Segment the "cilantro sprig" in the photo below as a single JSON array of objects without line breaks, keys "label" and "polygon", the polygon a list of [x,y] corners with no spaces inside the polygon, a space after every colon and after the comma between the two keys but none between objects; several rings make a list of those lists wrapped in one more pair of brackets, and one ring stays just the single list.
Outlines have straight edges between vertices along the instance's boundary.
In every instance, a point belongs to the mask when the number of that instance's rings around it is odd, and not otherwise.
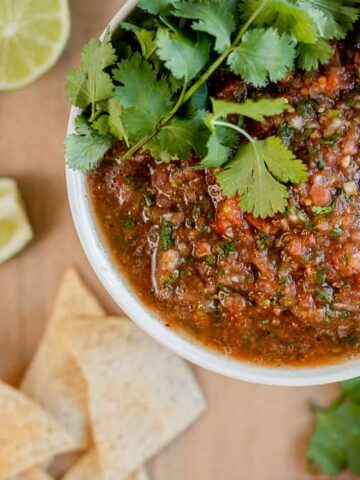
[{"label": "cilantro sprig", "polygon": [[[208,115],[206,121],[212,132],[208,145],[208,155],[198,167],[219,166],[225,164],[224,170],[216,175],[223,192],[227,196],[238,195],[241,209],[245,212],[252,212],[255,217],[265,218],[279,212],[285,212],[289,195],[285,184],[289,182],[298,183],[306,181],[307,177],[306,167],[301,161],[296,159],[293,153],[284,145],[279,137],[273,136],[269,137],[265,140],[256,140],[240,126],[233,124],[226,120],[228,114],[238,114],[261,122],[267,116],[279,114],[291,107],[282,99],[262,99],[258,101],[248,100],[242,103],[227,102],[216,100],[212,101],[214,114]],[[217,129],[230,129],[245,137],[248,143],[240,146],[234,158],[228,162],[230,149],[223,145]],[[218,139],[217,149],[212,145]]]},{"label": "cilantro sprig", "polygon": [[360,378],[354,379],[341,383],[341,394],[330,407],[323,409],[313,406],[316,416],[316,423],[314,431],[311,438],[307,454],[307,459],[311,466],[316,467],[324,473],[330,475],[336,475],[347,469],[355,475],[360,476]]},{"label": "cilantro sprig", "polygon": [[[141,150],[148,150],[157,161],[186,160],[194,152],[201,157],[200,167],[224,167],[219,179],[225,194],[239,194],[241,208],[261,216],[271,216],[285,208],[287,199],[287,184],[306,180],[305,168],[279,140],[271,137],[260,142],[248,138],[246,130],[233,128],[226,119],[227,113],[217,111],[218,105],[208,97],[207,81],[219,67],[225,67],[253,86],[260,87],[282,79],[295,67],[310,70],[329,60],[331,53],[329,40],[343,38],[359,16],[359,0],[191,0],[140,0],[139,7],[145,13],[136,24],[128,22],[122,23],[122,35],[112,37],[108,31],[103,40],[92,40],[86,45],[82,54],[80,68],[71,70],[68,75],[66,90],[72,104],[83,110],[75,131],[65,140],[65,160],[70,167],[85,172],[95,167],[112,144],[121,139],[128,148],[121,159],[125,160]],[[264,99],[257,102],[250,101],[230,107],[238,115],[261,122],[265,117],[281,113],[285,108],[278,110],[280,100]],[[244,165],[247,161],[245,171],[251,181],[244,190]],[[223,125],[213,123],[209,130],[209,115]],[[230,175],[235,176],[230,187],[227,180]]]},{"label": "cilantro sprig", "polygon": [[110,98],[113,91],[113,82],[109,74],[104,71],[106,68],[115,63],[116,59],[115,51],[111,43],[110,31],[109,30],[103,42],[97,39],[92,39],[84,48],[81,57],[81,68],[77,69],[71,69],[68,74],[66,88],[67,94],[69,99],[72,104],[84,109],[91,105],[91,111],[93,120],[97,103]]},{"label": "cilantro sprig", "polygon": [[[290,34],[295,40],[299,67],[308,71],[318,68],[319,64],[325,64],[329,61],[331,54],[331,47],[329,41],[334,39],[338,40],[343,39],[359,17],[359,0],[267,0],[264,8],[256,18],[254,24],[258,27],[275,27],[279,32]],[[263,0],[243,0],[240,4],[240,9],[244,20],[248,19],[259,6],[263,4]]]}]

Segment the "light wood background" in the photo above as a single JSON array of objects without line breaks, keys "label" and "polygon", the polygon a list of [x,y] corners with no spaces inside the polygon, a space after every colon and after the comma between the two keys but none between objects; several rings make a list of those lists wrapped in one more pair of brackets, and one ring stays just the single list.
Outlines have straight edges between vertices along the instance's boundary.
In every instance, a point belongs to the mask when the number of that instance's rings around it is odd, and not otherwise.
[{"label": "light wood background", "polygon": [[[97,294],[109,313],[118,313],[117,308],[96,279],[83,254],[71,220],[66,195],[62,154],[62,141],[65,134],[69,107],[64,94],[65,74],[69,67],[77,65],[82,46],[91,37],[97,35],[124,2],[120,0],[72,0],[72,35],[67,49],[57,66],[35,84],[18,92],[0,94],[0,175],[14,176],[19,182],[37,239],[17,258],[0,267],[0,378],[14,384],[19,381],[41,337],[62,272],[68,265],[74,265]],[[259,386],[227,379],[197,368],[196,373],[206,393],[209,405],[208,412],[185,434],[154,459],[148,467],[154,480],[308,480],[304,458],[307,440],[312,429],[312,416],[308,410],[309,399],[325,404],[337,393],[335,386],[298,389]]]}]

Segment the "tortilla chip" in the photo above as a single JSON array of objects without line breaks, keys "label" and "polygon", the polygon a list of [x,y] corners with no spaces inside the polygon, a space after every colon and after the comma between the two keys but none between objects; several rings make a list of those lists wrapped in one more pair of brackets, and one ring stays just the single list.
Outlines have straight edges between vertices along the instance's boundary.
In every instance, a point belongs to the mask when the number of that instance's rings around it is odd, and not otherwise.
[{"label": "tortilla chip", "polygon": [[[102,478],[98,458],[95,450],[91,450],[91,451],[83,456],[72,468],[63,478],[63,480],[99,480]],[[145,469],[141,469],[135,473],[125,478],[117,477],[121,480],[150,480]]]},{"label": "tortilla chip", "polygon": [[73,344],[73,350],[89,386],[89,407],[95,444],[98,452],[103,476],[106,480],[118,480],[124,478],[137,469],[190,425],[205,408],[204,398],[189,367],[179,358],[153,341],[130,321],[123,318],[107,318],[105,322],[100,319],[74,320],[68,322],[68,335]]},{"label": "tortilla chip", "polygon": [[38,468],[35,468],[19,476],[15,477],[14,477],[10,480],[53,480],[53,477],[52,477],[45,472],[45,471]]},{"label": "tortilla chip", "polygon": [[25,472],[34,466],[39,465],[56,455],[70,451],[72,447],[72,440],[70,436],[60,423],[49,415],[36,404],[27,398],[18,391],[0,381],[0,480],[5,480]]},{"label": "tortilla chip", "polygon": [[64,275],[47,328],[41,343],[20,387],[23,392],[38,403],[56,418],[63,423],[73,438],[73,449],[80,449],[88,446],[91,440],[88,417],[86,384],[77,365],[65,346],[62,333],[63,323],[65,318],[79,315],[92,316],[103,316],[104,312],[96,300],[83,284],[77,273],[74,269],[68,269]]}]

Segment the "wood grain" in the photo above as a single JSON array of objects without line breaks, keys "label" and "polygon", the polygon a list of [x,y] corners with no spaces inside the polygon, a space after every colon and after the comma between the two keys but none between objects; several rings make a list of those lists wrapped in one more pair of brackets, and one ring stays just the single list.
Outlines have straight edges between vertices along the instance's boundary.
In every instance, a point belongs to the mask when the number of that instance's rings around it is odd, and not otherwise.
[{"label": "wood grain", "polygon": [[[69,265],[76,266],[110,313],[119,313],[117,308],[97,281],[83,254],[71,220],[66,195],[62,154],[62,141],[65,133],[69,108],[64,93],[65,74],[69,67],[77,65],[81,48],[90,37],[98,34],[123,2],[119,0],[72,0],[72,34],[67,50],[55,68],[34,85],[18,92],[0,94],[0,174],[16,177],[24,196],[37,239],[19,257],[0,267],[0,377],[14,384],[18,382],[37,346],[45,325],[62,271]],[[200,369],[195,370],[205,390],[209,404],[208,411],[195,426],[152,461],[150,467],[153,480],[304,480],[309,478],[305,471],[304,454],[313,419],[306,406],[310,399],[325,403],[334,395],[335,387],[324,387],[297,389],[264,387],[223,378]]]}]

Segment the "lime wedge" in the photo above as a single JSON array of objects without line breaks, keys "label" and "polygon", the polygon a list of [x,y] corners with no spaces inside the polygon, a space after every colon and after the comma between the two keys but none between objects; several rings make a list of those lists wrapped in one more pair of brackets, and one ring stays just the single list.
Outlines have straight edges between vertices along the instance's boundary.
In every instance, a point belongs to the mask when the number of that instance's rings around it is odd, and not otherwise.
[{"label": "lime wedge", "polygon": [[0,0],[0,90],[11,90],[23,87],[34,81],[54,65],[60,56],[66,44],[70,30],[70,18],[68,0]]},{"label": "lime wedge", "polygon": [[9,178],[0,178],[0,264],[4,262],[22,250],[29,241],[34,237],[28,220],[26,215],[24,206],[18,189],[15,181]]}]

